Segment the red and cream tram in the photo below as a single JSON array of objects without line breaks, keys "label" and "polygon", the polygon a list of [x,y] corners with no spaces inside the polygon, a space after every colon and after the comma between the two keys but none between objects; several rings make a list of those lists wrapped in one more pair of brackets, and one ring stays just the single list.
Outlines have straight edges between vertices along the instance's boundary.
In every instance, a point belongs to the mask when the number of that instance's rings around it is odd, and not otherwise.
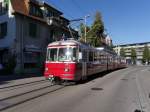
[{"label": "red and cream tram", "polygon": [[87,78],[87,76],[96,74],[97,73],[109,70],[117,69],[118,68],[122,68],[126,66],[125,61],[126,60],[116,55],[114,52],[106,50],[103,48],[94,48],[90,46],[79,42],[74,40],[67,40],[65,41],[57,41],[49,44],[47,50],[46,60],[45,65],[45,69],[44,74],[46,78],[51,80],[52,81],[58,80],[61,81],[77,81],[82,80]]}]

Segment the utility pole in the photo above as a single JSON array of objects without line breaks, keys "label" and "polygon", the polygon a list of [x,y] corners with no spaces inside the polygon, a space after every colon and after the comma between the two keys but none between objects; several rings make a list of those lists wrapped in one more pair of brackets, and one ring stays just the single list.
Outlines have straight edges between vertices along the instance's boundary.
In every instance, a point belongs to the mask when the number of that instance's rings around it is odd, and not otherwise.
[{"label": "utility pole", "polygon": [[69,21],[71,22],[84,20],[84,26],[85,24],[84,33],[84,37],[85,35],[84,39],[85,43],[86,43],[86,37],[87,31],[86,33],[87,27],[86,26],[87,18],[91,16],[90,15],[86,15],[86,16],[83,17],[85,18],[80,18],[72,20]]},{"label": "utility pole", "polygon": [[91,16],[90,15],[86,15],[84,18],[85,30],[85,36],[84,34],[85,38],[85,44],[87,39],[86,38],[86,33],[87,27],[86,26],[87,18]]}]

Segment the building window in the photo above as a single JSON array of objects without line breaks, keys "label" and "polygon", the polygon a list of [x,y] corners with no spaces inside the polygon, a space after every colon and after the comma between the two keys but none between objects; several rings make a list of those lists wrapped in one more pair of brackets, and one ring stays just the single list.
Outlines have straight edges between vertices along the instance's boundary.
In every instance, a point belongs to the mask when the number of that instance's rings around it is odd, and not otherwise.
[{"label": "building window", "polygon": [[51,11],[48,10],[47,15],[47,17],[54,17],[55,15],[55,13]]},{"label": "building window", "polygon": [[8,2],[4,1],[6,2],[0,2],[0,15],[6,14],[6,13],[8,10]]},{"label": "building window", "polygon": [[40,7],[30,4],[30,13],[29,11],[30,15],[43,18],[43,13],[41,9],[40,8]]},{"label": "building window", "polygon": [[7,34],[7,22],[3,22],[5,23],[1,23],[0,26],[0,39],[5,37]]},{"label": "building window", "polygon": [[24,67],[25,69],[38,68],[40,64],[40,53],[38,52],[24,52]]},{"label": "building window", "polygon": [[29,36],[34,37],[38,36],[37,35],[37,24],[33,23],[29,23]]},{"label": "building window", "polygon": [[2,13],[2,8],[3,10],[2,6],[2,2],[0,2],[0,13]]}]

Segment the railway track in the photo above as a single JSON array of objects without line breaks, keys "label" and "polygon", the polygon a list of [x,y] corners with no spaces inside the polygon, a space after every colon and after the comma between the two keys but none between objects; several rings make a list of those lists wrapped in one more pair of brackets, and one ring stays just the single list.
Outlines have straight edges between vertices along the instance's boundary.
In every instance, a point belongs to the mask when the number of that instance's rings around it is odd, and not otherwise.
[{"label": "railway track", "polygon": [[[9,96],[8,97],[0,98],[0,111],[4,111],[5,110],[13,107],[19,105],[28,101],[30,101],[37,98],[48,94],[64,88],[66,86],[60,85],[47,85],[40,87],[26,92],[22,92],[22,93]],[[17,88],[19,86],[18,84]]]},{"label": "railway track", "polygon": [[46,80],[41,80],[37,81],[30,82],[19,84],[13,85],[2,87],[0,87],[0,92],[2,92],[12,90],[21,88],[29,86],[35,85],[46,82]]}]

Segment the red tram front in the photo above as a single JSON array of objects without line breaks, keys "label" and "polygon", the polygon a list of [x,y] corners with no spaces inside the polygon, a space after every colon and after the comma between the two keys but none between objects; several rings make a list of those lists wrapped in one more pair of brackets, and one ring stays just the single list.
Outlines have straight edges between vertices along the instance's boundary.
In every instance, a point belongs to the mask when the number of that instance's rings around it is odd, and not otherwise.
[{"label": "red tram front", "polygon": [[58,41],[60,42],[55,42],[48,45],[47,52],[45,67],[45,71],[44,74],[47,79],[53,80],[57,79],[58,80],[69,80],[74,81],[79,79],[78,75],[77,74],[77,70],[79,72],[77,69],[78,51],[79,48],[77,43],[65,41]]},{"label": "red tram front", "polygon": [[60,41],[54,42],[48,45],[46,59],[45,66],[45,70],[44,74],[47,79],[51,79],[50,80],[55,82],[59,81],[77,81],[86,79],[88,76],[105,71],[113,70],[126,67],[125,60],[124,58],[117,56],[117,54],[112,51],[108,49],[100,48],[94,48],[90,46],[79,42],[74,40],[68,40],[64,41]]}]

